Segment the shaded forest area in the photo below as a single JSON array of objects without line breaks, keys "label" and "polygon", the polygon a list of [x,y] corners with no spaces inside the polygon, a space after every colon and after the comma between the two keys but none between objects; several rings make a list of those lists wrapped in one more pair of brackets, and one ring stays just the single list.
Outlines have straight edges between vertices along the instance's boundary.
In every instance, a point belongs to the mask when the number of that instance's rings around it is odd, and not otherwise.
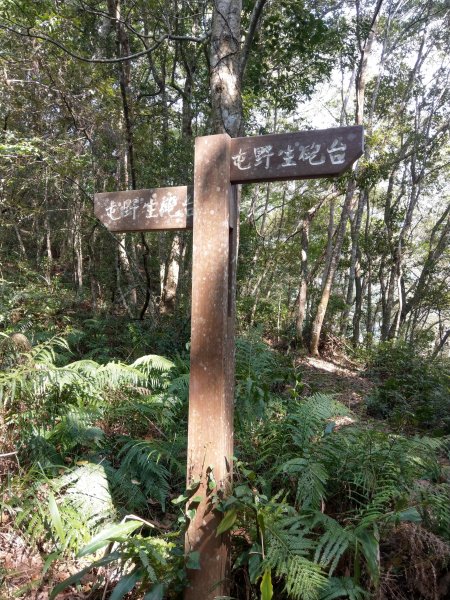
[{"label": "shaded forest area", "polygon": [[38,0],[0,0],[0,599],[181,599],[188,569],[198,568],[198,555],[184,556],[183,537],[195,489],[185,489],[191,281],[191,232],[113,234],[93,217],[93,193],[193,183],[194,137],[227,131],[232,137],[363,124],[366,150],[355,166],[341,178],[242,186],[239,243],[235,415],[235,483],[229,498],[214,498],[214,508],[224,513],[220,532],[232,536],[232,599],[293,600],[438,600],[450,597],[450,369],[449,6],[445,0],[270,1]]}]

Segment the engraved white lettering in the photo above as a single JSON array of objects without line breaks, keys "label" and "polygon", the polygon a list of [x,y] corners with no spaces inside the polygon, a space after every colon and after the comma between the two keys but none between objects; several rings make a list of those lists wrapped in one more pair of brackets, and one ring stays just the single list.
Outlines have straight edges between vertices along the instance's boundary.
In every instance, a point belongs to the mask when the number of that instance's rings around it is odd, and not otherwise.
[{"label": "engraved white lettering", "polygon": [[135,198],[133,199],[126,199],[123,203],[121,210],[121,217],[125,218],[131,215],[134,222],[136,218],[136,213],[139,208],[140,204],[140,198]]},{"label": "engraved white lettering", "polygon": [[[109,205],[106,209],[106,213],[109,218],[113,221],[119,220],[121,218],[118,205],[117,205],[116,201],[112,200]],[[119,211],[119,216],[115,216],[117,211],[118,213]]]},{"label": "engraved white lettering", "polygon": [[249,163],[247,166],[243,166],[244,161],[245,163],[247,152],[243,152],[242,149],[239,149],[239,153],[237,155],[233,156],[232,155],[233,164],[240,170],[246,170],[252,167]]},{"label": "engraved white lettering", "polygon": [[306,161],[313,165],[322,165],[325,161],[325,155],[322,153],[320,153],[321,148],[321,144],[317,144],[313,142],[313,143],[307,146],[299,146],[299,160]]},{"label": "engraved white lettering", "polygon": [[149,202],[148,202],[144,204],[144,208],[146,208],[146,217],[147,219],[156,217],[157,216],[156,205],[156,194],[152,192]]},{"label": "engraved white lettering", "polygon": [[258,147],[254,149],[255,161],[255,166],[260,166],[265,160],[265,169],[268,169],[270,165],[270,158],[275,154],[271,151],[273,146],[268,145],[266,146]]},{"label": "engraved white lettering", "polygon": [[278,152],[278,156],[282,156],[283,157],[283,161],[280,167],[285,167],[294,166],[297,164],[294,160],[294,148],[290,145],[289,144],[285,150],[281,150]]},{"label": "engraved white lettering", "polygon": [[331,145],[326,149],[329,154],[330,158],[332,164],[343,164],[345,161],[345,157],[346,145],[340,138],[335,138]]},{"label": "engraved white lettering", "polygon": [[168,193],[167,195],[162,197],[161,204],[159,211],[159,214],[161,217],[165,215],[169,216],[175,216],[171,214],[177,203],[177,198],[174,194]]}]

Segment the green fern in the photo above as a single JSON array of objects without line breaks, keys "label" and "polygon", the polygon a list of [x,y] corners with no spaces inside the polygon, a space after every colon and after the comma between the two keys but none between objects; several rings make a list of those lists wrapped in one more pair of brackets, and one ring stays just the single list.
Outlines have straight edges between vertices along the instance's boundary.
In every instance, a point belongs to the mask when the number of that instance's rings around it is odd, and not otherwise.
[{"label": "green fern", "polygon": [[295,500],[296,506],[300,506],[304,509],[312,508],[317,509],[325,498],[326,494],[326,487],[329,475],[324,465],[319,462],[305,458],[297,458],[287,461],[282,467],[282,471],[288,474],[297,476],[297,487]]},{"label": "green fern", "polygon": [[162,510],[165,510],[165,504],[169,489],[169,485],[168,481],[170,474],[166,467],[161,463],[161,455],[151,442],[131,440],[125,444],[119,453],[119,458],[121,458],[121,463],[118,474],[130,482],[134,479],[139,482],[144,496],[149,499],[155,499],[160,502]]},{"label": "green fern", "polygon": [[291,433],[293,445],[302,450],[310,445],[318,436],[322,437],[326,434],[327,426],[332,423],[332,418],[349,414],[349,410],[343,405],[331,396],[317,393],[305,400],[297,402],[294,406],[290,406],[291,412],[289,419],[288,429]]},{"label": "green fern", "polygon": [[[26,531],[30,538],[39,543],[50,542],[61,551],[69,550],[73,552],[78,551],[99,528],[118,517],[112,501],[107,473],[102,465],[88,463],[66,471],[63,475],[50,479],[45,479],[44,487],[41,474],[31,484],[28,497],[22,497],[20,509],[15,520],[16,526]],[[65,533],[64,538],[60,533],[61,528]]]},{"label": "green fern", "polygon": [[347,598],[350,600],[363,600],[369,598],[369,593],[356,584],[351,577],[332,577],[328,579],[326,587],[321,591],[319,600],[334,600],[338,598]]},{"label": "green fern", "polygon": [[337,567],[338,563],[353,541],[353,537],[352,532],[343,527],[339,522],[325,514],[318,512],[313,515],[310,525],[310,530],[314,530],[319,526],[323,530],[323,534],[319,538],[315,551],[314,560],[319,564],[328,568],[328,575],[332,576]]},{"label": "green fern", "polygon": [[308,559],[314,545],[312,540],[304,536],[297,522],[292,523],[292,519],[282,519],[265,524],[266,538],[266,558],[262,566],[266,564],[271,568],[277,577],[283,578],[286,590],[293,600],[312,600],[317,598],[318,591],[326,584],[326,577],[320,565]]}]

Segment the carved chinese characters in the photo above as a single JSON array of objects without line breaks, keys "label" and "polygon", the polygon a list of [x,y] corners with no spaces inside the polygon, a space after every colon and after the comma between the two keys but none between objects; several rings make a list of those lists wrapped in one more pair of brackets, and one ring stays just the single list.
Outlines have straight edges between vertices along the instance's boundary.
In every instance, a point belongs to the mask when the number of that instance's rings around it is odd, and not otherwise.
[{"label": "carved chinese characters", "polygon": [[231,181],[235,183],[254,182],[334,176],[340,175],[344,171],[363,153],[363,131],[361,126],[354,126],[321,130],[307,131],[289,134],[281,134],[243,138],[236,138],[231,141]]},{"label": "carved chinese characters", "polygon": [[95,214],[109,230],[118,232],[131,231],[186,229],[192,228],[193,207],[192,202],[192,195],[186,186],[176,187],[106,193],[95,194]]},{"label": "carved chinese characters", "polygon": [[[232,139],[230,143],[230,183],[244,183],[337,176],[346,170],[363,153],[363,130],[361,126],[354,126],[329,129]],[[181,229],[191,229],[193,212],[192,193],[186,186],[177,187],[95,194],[95,214],[109,230],[118,232]]]}]

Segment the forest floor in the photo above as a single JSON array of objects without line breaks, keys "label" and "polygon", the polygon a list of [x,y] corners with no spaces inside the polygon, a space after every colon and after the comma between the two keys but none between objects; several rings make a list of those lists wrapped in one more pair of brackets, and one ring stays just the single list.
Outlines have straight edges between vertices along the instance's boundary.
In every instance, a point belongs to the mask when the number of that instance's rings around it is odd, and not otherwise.
[{"label": "forest floor", "polygon": [[343,356],[338,355],[330,359],[308,356],[298,359],[297,365],[301,372],[304,386],[304,395],[308,396],[316,392],[331,394],[339,401],[359,416],[363,416],[365,412],[364,400],[374,387],[374,383],[365,375],[363,369]]}]

